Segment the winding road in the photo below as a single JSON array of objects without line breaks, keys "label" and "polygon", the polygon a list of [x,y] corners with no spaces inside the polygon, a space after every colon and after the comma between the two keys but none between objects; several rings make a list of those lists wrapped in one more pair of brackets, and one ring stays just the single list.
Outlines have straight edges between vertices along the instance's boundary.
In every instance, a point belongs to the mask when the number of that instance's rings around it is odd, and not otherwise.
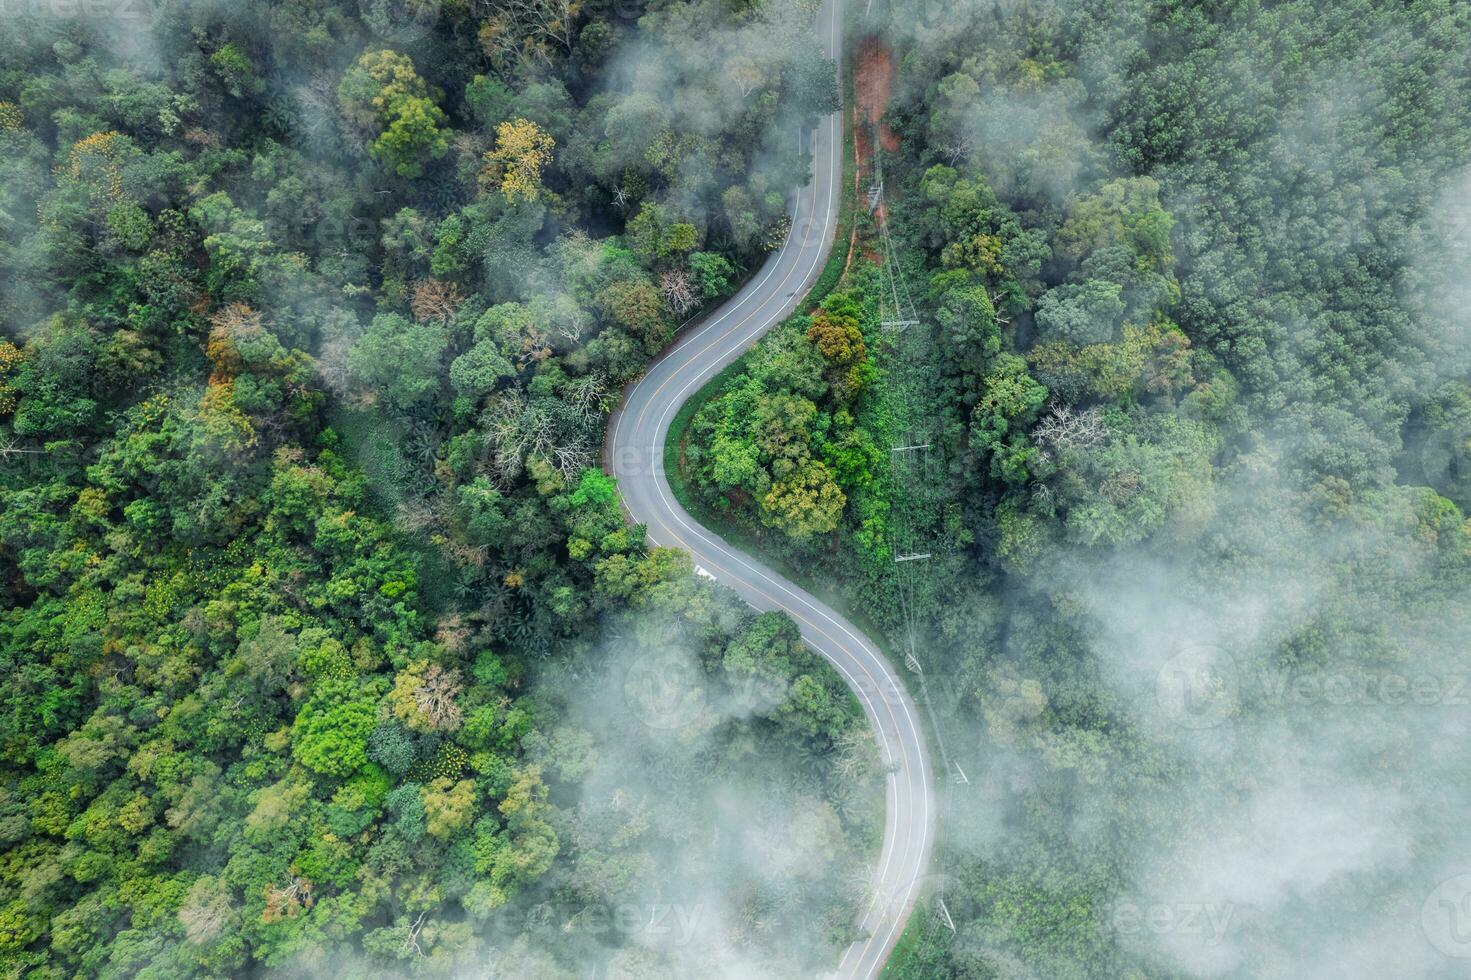
[{"label": "winding road", "polygon": [[[674,498],[663,468],[667,429],[682,405],[712,377],[792,312],[824,268],[836,229],[842,174],[842,112],[823,119],[812,133],[813,177],[797,194],[791,232],[780,250],[773,253],[756,276],[727,303],[670,347],[625,391],[621,406],[610,420],[604,451],[606,468],[618,479],[625,507],[633,521],[645,525],[652,544],[686,549],[702,569],[760,611],[783,610],[798,624],[804,641],[837,669],[863,707],[887,766],[885,834],[873,877],[873,896],[859,924],[865,936],[847,947],[833,977],[870,978],[878,975],[904,928],[922,884],[933,844],[935,811],[931,797],[932,773],[919,715],[900,677],[875,644],[843,617],[793,583],[733,547],[695,521]],[[816,17],[828,54],[841,62],[841,0],[826,0]]]}]

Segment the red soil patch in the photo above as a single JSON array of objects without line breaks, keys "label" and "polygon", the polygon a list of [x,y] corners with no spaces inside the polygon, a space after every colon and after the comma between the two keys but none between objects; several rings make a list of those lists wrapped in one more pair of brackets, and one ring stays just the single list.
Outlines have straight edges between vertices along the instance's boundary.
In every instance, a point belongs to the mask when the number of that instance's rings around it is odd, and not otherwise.
[{"label": "red soil patch", "polygon": [[[856,163],[855,190],[860,197],[866,196],[873,171],[874,139],[887,152],[893,153],[900,149],[900,139],[882,120],[890,102],[897,75],[897,63],[891,48],[876,36],[861,41],[855,53],[853,127]],[[881,201],[874,216],[880,223],[885,220],[885,204]],[[866,247],[863,254],[870,261],[878,261],[878,256]],[[854,235],[856,244],[857,230],[855,226]]]},{"label": "red soil patch", "polygon": [[853,111],[854,121],[854,133],[855,149],[860,177],[865,176],[871,169],[872,149],[867,126],[861,123],[861,110],[855,106]]},{"label": "red soil patch", "polygon": [[[899,138],[881,120],[890,102],[897,73],[897,65],[892,49],[878,38],[868,37],[861,42],[856,53],[854,90],[859,122],[870,125],[857,127],[860,143],[868,143],[867,128],[876,127],[879,142],[886,151],[893,152],[899,149]],[[872,148],[866,154],[860,148],[860,160],[866,160]]]}]

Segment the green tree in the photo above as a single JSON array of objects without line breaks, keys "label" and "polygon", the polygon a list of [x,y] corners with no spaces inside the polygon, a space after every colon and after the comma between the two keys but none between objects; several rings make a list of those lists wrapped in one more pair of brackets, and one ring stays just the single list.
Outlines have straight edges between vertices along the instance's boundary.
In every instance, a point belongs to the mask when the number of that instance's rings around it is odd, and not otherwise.
[{"label": "green tree", "polygon": [[387,49],[364,52],[345,73],[338,88],[339,105],[349,120],[375,138],[369,152],[401,177],[413,178],[422,175],[424,163],[443,156],[448,151],[449,137],[443,129],[448,120],[436,103],[440,95],[416,73],[412,60],[404,55]]},{"label": "green tree", "polygon": [[826,465],[819,461],[810,459],[798,465],[790,475],[774,482],[762,501],[762,517],[764,523],[782,530],[791,537],[799,539],[830,532],[837,528],[847,498],[833,479]]},{"label": "green tree", "polygon": [[347,776],[366,766],[368,738],[377,724],[377,703],[383,691],[379,685],[352,679],[327,678],[317,682],[310,698],[304,703],[292,726],[292,753],[301,763],[314,771],[333,776]]},{"label": "green tree", "polygon": [[265,81],[258,76],[254,64],[247,54],[233,43],[226,43],[218,48],[210,57],[209,62],[211,68],[219,78],[226,91],[235,98],[241,98],[248,94],[258,94],[265,90]]},{"label": "green tree", "polygon": [[1121,295],[1121,287],[1116,283],[1089,279],[1085,283],[1060,285],[1043,295],[1037,306],[1036,317],[1039,332],[1045,340],[1061,340],[1080,345],[1109,343],[1117,339],[1125,308]]},{"label": "green tree", "polygon": [[375,316],[367,329],[348,352],[347,366],[351,377],[368,395],[382,398],[388,407],[398,411],[406,411],[436,395],[440,389],[442,365],[448,342],[443,326],[433,323],[417,324],[398,314],[385,313]]},{"label": "green tree", "polygon": [[422,794],[427,834],[441,840],[447,839],[459,831],[469,827],[474,817],[475,792],[473,781],[466,779],[456,781],[442,777],[432,781],[422,789]]}]

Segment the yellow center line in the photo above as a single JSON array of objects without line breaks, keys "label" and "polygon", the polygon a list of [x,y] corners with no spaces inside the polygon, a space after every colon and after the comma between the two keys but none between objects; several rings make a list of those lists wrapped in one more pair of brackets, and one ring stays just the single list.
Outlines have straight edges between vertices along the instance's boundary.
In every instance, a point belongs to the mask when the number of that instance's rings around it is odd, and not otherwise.
[{"label": "yellow center line", "polygon": [[[761,315],[762,311],[758,305],[757,310],[741,318],[733,326],[709,340],[700,350],[689,356],[691,365],[715,346],[739,331],[752,320]],[[644,424],[645,416],[657,398],[669,384],[679,377],[676,372],[657,386],[633,422],[633,430],[636,434]],[[794,263],[793,268],[789,270],[775,290],[777,294],[788,284],[798,267],[798,263]],[[814,190],[813,199],[813,217],[815,218],[816,196]],[[788,238],[796,227],[794,222],[793,229],[789,229]],[[652,447],[650,466],[652,471]],[[637,384],[633,392],[639,391]],[[785,243],[781,251],[785,250]]]},{"label": "yellow center line", "polygon": [[[900,759],[912,776],[920,774],[924,768],[924,756],[921,745],[918,758],[919,762],[917,769],[910,753],[910,746],[904,737],[905,730],[901,725],[890,698],[879,695],[877,702],[859,687],[855,679],[841,663],[824,655],[821,649],[804,637],[804,642],[817,653],[847,676],[860,700],[868,705],[880,727],[880,734],[884,736],[883,723],[885,713],[898,741]],[[764,569],[751,565],[713,539],[706,539],[723,558],[728,558],[747,567],[756,574],[758,580],[743,583],[753,592],[773,605],[807,626],[811,632],[823,638],[840,651],[848,646],[832,633],[798,609],[790,608],[774,593],[759,583],[765,581],[777,584]],[[884,688],[870,670],[866,659],[873,658],[887,666],[887,661],[859,637],[856,632],[827,614],[826,618],[850,637],[866,657],[852,656],[853,664],[872,685],[875,692],[881,692]],[[899,791],[897,780],[891,772],[885,797],[891,796],[896,815],[891,834],[886,834],[885,850],[889,852],[883,864],[877,884],[881,891],[883,881],[900,845],[900,833],[897,817],[902,795]],[[742,330],[754,319],[762,315],[763,309],[758,305],[756,310],[740,318],[729,328],[712,337],[696,352],[688,356],[690,364],[694,364],[716,346]],[[689,526],[665,497],[664,488],[659,481],[654,456],[657,445],[650,445],[649,450],[649,473],[655,476],[655,488],[670,514],[693,534],[703,537],[701,530]],[[670,383],[681,376],[675,372],[657,386],[633,420],[633,431],[636,435],[643,427],[649,410]],[[660,529],[692,555],[696,552],[682,534],[671,525],[656,516],[655,520]],[[855,949],[859,951],[859,964],[867,957],[878,935],[875,928],[860,948],[857,944],[850,944],[842,962],[847,962]],[[885,675],[891,680],[895,695],[899,698],[905,715],[909,717],[911,734],[917,731],[907,703],[902,685],[897,676]],[[923,818],[920,829],[922,834],[919,846],[922,854],[927,842],[924,838],[928,836],[928,784],[922,788]],[[895,923],[889,930],[883,942],[885,948],[893,935],[908,899],[918,879],[910,883],[900,907],[900,916],[895,916]],[[811,211],[803,228],[804,240],[816,219],[818,203],[816,189],[813,185]],[[805,593],[800,595],[783,586],[783,590],[788,592],[803,605],[819,613],[826,612],[816,604],[816,600],[808,598]],[[800,257],[775,288],[778,297],[801,266]],[[801,199],[799,191],[797,217],[780,251],[785,251],[793,234],[801,223]],[[616,464],[623,419],[621,415],[614,431],[614,455]],[[903,840],[903,853],[907,858],[915,841],[912,833]],[[741,581],[740,577],[706,556],[706,560],[737,581]],[[841,134],[841,126],[834,125],[833,151],[836,159],[838,140]],[[863,919],[868,919],[873,913],[879,895],[874,896]],[[911,820],[915,804],[912,795],[907,799]],[[629,396],[639,393],[638,389],[647,376],[634,386]],[[759,289],[748,297],[747,302],[758,297]],[[703,369],[696,373],[696,381],[704,373]],[[665,416],[675,406],[665,407]],[[880,911],[879,924],[886,918]],[[774,321],[782,314],[778,313],[770,317]],[[818,260],[814,260],[811,268],[816,268]],[[819,260],[823,252],[820,248],[817,254]],[[836,38],[836,21],[832,30]],[[671,351],[677,350],[682,345],[676,345]],[[831,200],[831,188],[829,188],[829,203]],[[693,385],[692,381],[686,384],[687,388]],[[829,205],[828,216],[832,213]],[[807,273],[802,273],[804,280]],[[878,702],[882,702],[881,710]]]},{"label": "yellow center line", "polygon": [[[768,600],[779,609],[781,609],[810,627],[812,631],[818,634],[840,649],[844,649],[846,645],[831,633],[805,615],[790,608],[785,604],[773,593],[753,582],[747,582],[747,586],[760,596]],[[883,709],[887,712],[889,720],[899,742],[899,755],[904,765],[912,771],[917,771],[911,758],[909,746],[902,736],[903,730],[892,705],[886,697],[883,701]],[[884,861],[879,876],[881,882],[887,875],[887,871],[894,858],[895,852],[898,848],[899,834],[899,829],[896,823],[891,834],[886,842],[886,849],[889,853]],[[745,565],[763,579],[774,582],[765,571],[747,563],[738,556],[721,547],[714,539],[707,539],[711,545],[716,547],[725,556]],[[693,554],[695,550],[684,537],[673,526],[660,520],[660,527],[681,546],[687,551]],[[878,682],[863,659],[854,656],[853,660],[856,666],[874,687],[876,691],[881,689]],[[702,529],[698,530],[679,518],[665,497],[663,487],[656,482],[656,488],[660,496],[661,500],[680,523],[693,533],[700,534]],[[852,681],[857,681],[847,671],[843,665],[823,655],[821,650],[814,644],[804,639],[807,645],[842,672]],[[865,695],[861,699],[872,708],[875,720],[882,726],[883,720],[883,714],[871,699]],[[863,642],[854,631],[844,626],[843,631],[861,648],[865,647]],[[812,600],[794,593],[789,593],[795,598],[816,611],[817,607]],[[865,956],[873,941],[877,938],[877,934],[870,934],[868,941],[864,945],[860,954],[860,959]],[[905,838],[903,854],[907,856],[913,843],[913,837]],[[754,316],[759,315],[759,311],[742,319],[732,330],[737,330]],[[895,785],[891,787],[895,800],[895,809],[897,814],[899,793],[896,780]],[[729,573],[727,569],[723,568],[707,556],[704,560],[708,561],[722,571]],[[872,913],[873,906],[878,900],[877,894],[869,905],[869,912],[865,917]],[[925,819],[927,827],[928,815],[927,800],[925,800]],[[675,378],[670,377],[655,394]],[[873,657],[880,656],[865,649],[864,652]],[[892,683],[896,690],[900,689],[897,679]],[[923,758],[921,753],[919,768],[923,769]],[[673,406],[666,406],[665,411],[666,416]],[[791,278],[789,272],[782,285]],[[904,705],[906,715],[909,715],[908,706]],[[914,807],[914,801],[910,800],[910,809]],[[814,216],[815,212],[816,199],[814,193]],[[857,689],[856,682],[850,685]],[[740,581],[739,576],[731,576]],[[694,381],[691,381],[688,386],[693,385]],[[912,726],[913,720],[911,716],[910,721]],[[724,336],[729,336],[730,330]],[[642,411],[639,418],[643,418]],[[921,849],[925,846],[921,843]],[[817,265],[814,260],[813,266]]]}]

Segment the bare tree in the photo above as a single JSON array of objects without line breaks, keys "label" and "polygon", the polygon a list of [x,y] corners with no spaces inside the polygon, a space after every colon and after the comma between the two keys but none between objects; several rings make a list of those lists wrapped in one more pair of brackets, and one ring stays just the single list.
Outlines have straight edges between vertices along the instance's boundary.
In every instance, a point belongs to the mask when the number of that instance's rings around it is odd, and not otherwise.
[{"label": "bare tree", "polygon": [[456,701],[461,689],[458,671],[447,671],[439,664],[431,664],[426,670],[423,680],[413,692],[415,705],[432,727],[444,731],[453,731],[461,725],[462,713]]},{"label": "bare tree", "polygon": [[553,349],[546,332],[540,325],[528,322],[521,322],[514,357],[518,368],[524,368],[532,364],[544,361],[553,356]]},{"label": "bare tree", "polygon": [[413,535],[421,534],[440,523],[441,516],[433,502],[420,498],[402,500],[395,506],[394,524],[397,529],[406,534]]},{"label": "bare tree", "polygon": [[1058,455],[1090,448],[1107,436],[1101,409],[1095,406],[1079,412],[1066,405],[1054,406],[1050,413],[1033,429],[1033,437],[1042,449],[1043,459],[1050,462]]},{"label": "bare tree", "polygon": [[1002,308],[1003,296],[999,291],[988,291],[988,297],[992,305],[996,321],[1000,324],[1005,325],[1010,324],[1011,318],[1004,316],[999,312]]},{"label": "bare tree", "polygon": [[201,944],[209,943],[239,919],[232,902],[229,887],[216,879],[208,876],[196,880],[189,890],[177,914],[180,923],[184,926],[186,937],[190,943]]},{"label": "bare tree", "polygon": [[313,904],[312,891],[312,882],[292,869],[283,884],[269,884],[264,888],[265,908],[262,913],[262,921],[268,923],[295,916],[302,906],[309,907]]},{"label": "bare tree", "polygon": [[495,473],[508,480],[513,480],[520,473],[527,446],[528,437],[522,425],[522,418],[527,406],[524,394],[520,389],[512,389],[493,398],[482,415],[481,422],[491,454],[490,462]]},{"label": "bare tree", "polygon": [[671,269],[661,273],[659,283],[661,292],[678,317],[682,317],[696,305],[696,299],[687,273],[682,270]]},{"label": "bare tree", "polygon": [[581,11],[581,0],[473,0],[471,8],[476,17],[483,22],[478,36],[485,53],[500,66],[507,66],[522,58],[541,64],[550,64],[557,49],[568,54],[572,49],[575,22]]},{"label": "bare tree", "polygon": [[1112,475],[1103,481],[1099,489],[1103,497],[1119,507],[1138,497],[1143,488],[1142,475],[1136,470],[1126,469]]},{"label": "bare tree", "polygon": [[834,770],[844,781],[868,779],[879,770],[879,758],[871,730],[864,726],[851,726],[843,731],[835,741],[835,747],[838,751]]},{"label": "bare tree", "polygon": [[570,480],[593,463],[592,452],[585,447],[580,446],[558,447],[554,448],[550,457],[550,461],[564,478]]},{"label": "bare tree", "polygon": [[567,349],[576,348],[589,324],[589,318],[572,297],[564,294],[556,297],[552,302],[552,313],[550,319],[550,332],[562,341]]},{"label": "bare tree", "polygon": [[8,460],[14,456],[22,454],[44,454],[47,450],[34,448],[27,448],[19,446],[15,439],[11,439],[0,446],[0,459]]},{"label": "bare tree", "polygon": [[760,66],[748,55],[738,55],[732,61],[728,69],[728,77],[735,81],[742,97],[747,98],[765,83],[765,74]]},{"label": "bare tree", "polygon": [[516,478],[530,459],[540,460],[552,466],[565,477],[571,478],[593,462],[594,456],[588,432],[596,428],[588,423],[597,417],[579,407],[582,397],[599,396],[596,385],[590,385],[571,401],[560,401],[548,398],[527,399],[519,390],[508,391],[493,399],[481,417],[481,423],[491,454],[491,465],[496,474],[508,481]]},{"label": "bare tree", "polygon": [[945,149],[949,164],[953,166],[971,156],[975,149],[975,141],[973,136],[967,133],[957,134],[953,143]]},{"label": "bare tree", "polygon": [[294,90],[298,121],[297,126],[308,144],[320,151],[326,151],[335,155],[364,151],[371,137],[367,127],[346,117],[342,112],[337,94],[338,81],[324,72]]},{"label": "bare tree", "polygon": [[453,283],[431,278],[420,281],[415,287],[411,303],[412,313],[418,322],[437,322],[441,324],[447,324],[454,319],[463,300],[457,285]]},{"label": "bare tree", "polygon": [[413,923],[409,924],[402,950],[406,953],[411,953],[420,958],[425,955],[419,943],[419,937],[424,927],[427,910],[420,912],[419,916]]},{"label": "bare tree", "polygon": [[458,654],[466,650],[474,632],[459,613],[454,613],[442,615],[436,625],[435,640],[443,644],[450,652]]},{"label": "bare tree", "polygon": [[210,318],[211,325],[216,329],[254,333],[262,328],[263,320],[262,314],[242,302],[233,302],[219,308]]},{"label": "bare tree", "polygon": [[569,382],[564,389],[565,402],[585,421],[602,415],[605,409],[605,400],[610,393],[606,379],[602,374],[594,372],[576,378]]},{"label": "bare tree", "polygon": [[459,565],[463,567],[483,568],[490,558],[490,546],[486,544],[471,544],[453,537],[444,546],[454,561]]}]

